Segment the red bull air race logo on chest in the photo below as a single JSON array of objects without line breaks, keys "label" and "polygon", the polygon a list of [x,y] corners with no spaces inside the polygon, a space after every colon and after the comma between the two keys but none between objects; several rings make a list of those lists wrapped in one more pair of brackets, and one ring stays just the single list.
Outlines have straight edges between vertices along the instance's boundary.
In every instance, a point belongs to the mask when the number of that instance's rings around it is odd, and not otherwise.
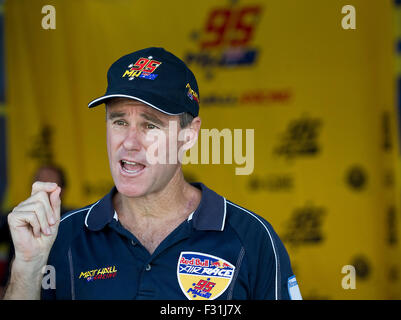
[{"label": "red bull air race logo on chest", "polygon": [[234,274],[235,268],[231,263],[221,258],[207,254],[198,252],[181,252],[178,262],[177,269],[177,276],[181,289],[188,299],[193,300],[213,300],[223,294],[230,284]]}]

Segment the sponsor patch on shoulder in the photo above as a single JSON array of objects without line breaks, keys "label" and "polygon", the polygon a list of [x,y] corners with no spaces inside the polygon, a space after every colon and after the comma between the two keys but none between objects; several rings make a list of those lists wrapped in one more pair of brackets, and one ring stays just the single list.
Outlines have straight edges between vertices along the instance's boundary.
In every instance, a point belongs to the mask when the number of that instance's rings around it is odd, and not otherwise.
[{"label": "sponsor patch on shoulder", "polygon": [[288,279],[288,292],[291,300],[302,300],[302,297],[300,291],[295,275],[294,275]]},{"label": "sponsor patch on shoulder", "polygon": [[220,296],[228,287],[234,275],[235,266],[223,259],[212,255],[198,252],[181,252],[177,266],[177,276],[180,287],[187,298],[191,300],[213,300]]}]

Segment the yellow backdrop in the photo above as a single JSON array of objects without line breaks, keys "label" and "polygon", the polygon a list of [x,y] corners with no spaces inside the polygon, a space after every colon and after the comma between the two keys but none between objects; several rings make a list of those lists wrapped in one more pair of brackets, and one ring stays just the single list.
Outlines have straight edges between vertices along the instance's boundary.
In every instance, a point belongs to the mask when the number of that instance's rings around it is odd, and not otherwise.
[{"label": "yellow backdrop", "polygon": [[[111,63],[124,54],[149,46],[162,46],[184,59],[196,75],[199,83],[203,128],[242,129],[254,129],[254,169],[251,175],[235,175],[238,164],[189,164],[184,169],[188,179],[201,181],[232,201],[258,213],[271,222],[288,249],[303,297],[307,299],[376,299],[401,298],[398,130],[395,102],[394,8],[391,0],[364,1],[277,0],[229,1],[155,1],[53,0],[52,4],[56,10],[56,29],[42,29],[42,8],[48,1],[19,0],[6,2],[7,102],[9,113],[9,176],[8,205],[14,205],[28,196],[33,172],[39,164],[53,160],[66,169],[69,185],[64,201],[68,206],[81,207],[101,198],[112,186],[106,151],[104,108],[87,109],[86,104],[106,90],[106,72]],[[343,289],[341,269],[347,264],[356,268],[356,289]],[[354,5],[357,29],[342,29],[343,5]]]}]

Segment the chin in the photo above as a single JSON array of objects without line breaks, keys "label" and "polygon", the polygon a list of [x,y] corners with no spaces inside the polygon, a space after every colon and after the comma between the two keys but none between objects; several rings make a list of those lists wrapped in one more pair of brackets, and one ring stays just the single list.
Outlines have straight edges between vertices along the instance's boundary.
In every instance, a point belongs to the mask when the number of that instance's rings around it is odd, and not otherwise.
[{"label": "chin", "polygon": [[115,183],[116,187],[119,193],[126,197],[134,198],[143,196],[147,194],[146,187],[145,189],[143,185],[131,184]]},{"label": "chin", "polygon": [[121,170],[121,166],[116,168],[114,172],[113,179],[116,187],[119,193],[127,197],[134,198],[146,196],[156,192],[156,193],[163,189],[169,182],[172,178],[175,171],[169,170],[167,175],[165,171],[164,174],[156,174],[161,171],[150,167],[145,168],[139,172],[131,174]]}]

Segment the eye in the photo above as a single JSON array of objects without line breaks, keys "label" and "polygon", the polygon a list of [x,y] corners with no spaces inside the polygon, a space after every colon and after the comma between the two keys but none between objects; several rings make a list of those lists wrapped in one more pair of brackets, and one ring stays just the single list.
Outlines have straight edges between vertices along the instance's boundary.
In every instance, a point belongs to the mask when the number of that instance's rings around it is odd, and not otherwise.
[{"label": "eye", "polygon": [[125,126],[128,124],[123,120],[117,120],[112,123],[118,126]]},{"label": "eye", "polygon": [[147,129],[157,129],[158,127],[151,123],[147,123],[146,126]]}]

